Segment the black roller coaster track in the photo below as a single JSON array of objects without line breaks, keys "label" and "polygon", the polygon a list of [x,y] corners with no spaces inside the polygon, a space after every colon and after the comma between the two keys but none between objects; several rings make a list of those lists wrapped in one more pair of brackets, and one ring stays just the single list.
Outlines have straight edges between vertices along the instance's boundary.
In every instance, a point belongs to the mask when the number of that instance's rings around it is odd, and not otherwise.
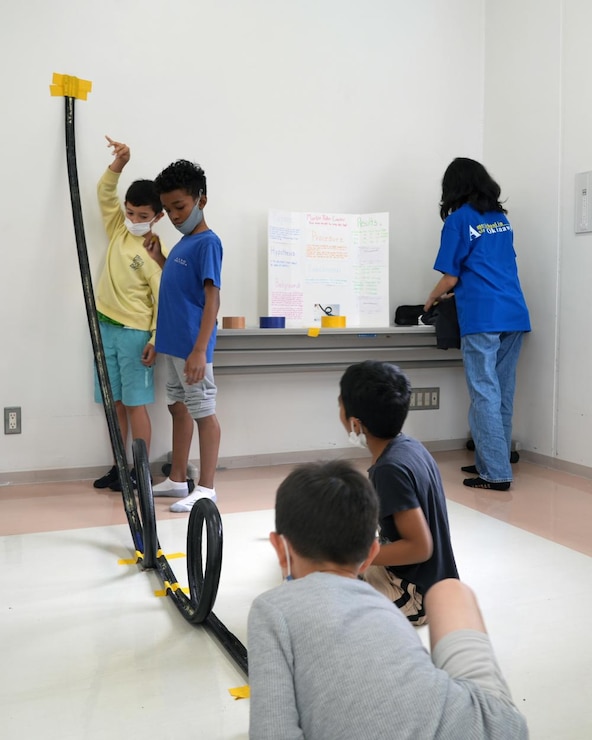
[{"label": "black roller coaster track", "polygon": [[[222,560],[222,526],[219,510],[210,499],[199,499],[193,507],[189,518],[187,536],[187,561],[189,588],[189,597],[184,594],[158,542],[151,479],[146,447],[143,440],[138,439],[133,441],[133,458],[137,474],[140,515],[137,508],[132,482],[126,462],[125,448],[120,432],[108,374],[96,310],[84,230],[77,170],[75,140],[75,97],[65,96],[65,126],[67,167],[76,243],[87,317],[95,361],[112,447],[122,486],[123,503],[131,533],[138,563],[142,569],[155,571],[161,579],[166,593],[186,620],[194,625],[203,627],[215,637],[245,675],[248,675],[247,651],[245,647],[212,612],[218,589]],[[204,528],[206,533],[206,560],[204,568],[202,544]]]}]

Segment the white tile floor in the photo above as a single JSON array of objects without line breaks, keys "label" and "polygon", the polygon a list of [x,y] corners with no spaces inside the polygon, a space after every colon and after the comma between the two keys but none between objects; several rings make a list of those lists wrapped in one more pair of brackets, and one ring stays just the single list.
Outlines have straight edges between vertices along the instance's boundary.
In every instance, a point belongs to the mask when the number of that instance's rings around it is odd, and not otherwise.
[{"label": "white tile floor", "polygon": [[[162,586],[156,574],[119,564],[118,559],[131,557],[131,537],[127,524],[0,537],[0,632],[2,644],[2,669],[0,673],[0,736],[5,740],[36,738],[43,740],[174,739],[184,736],[207,740],[247,738],[249,701],[232,699],[227,690],[247,682],[214,638],[201,628],[188,625],[170,601],[153,595]],[[457,503],[448,502],[453,540],[461,577],[476,590],[496,651],[517,703],[528,719],[532,740],[589,740],[592,736],[592,638],[588,629],[588,615],[592,610],[592,558]],[[246,645],[246,618],[251,601],[258,593],[279,583],[280,577],[267,536],[273,525],[273,513],[269,510],[224,514],[224,562],[215,614]],[[159,521],[158,535],[164,553],[185,552],[187,517]],[[185,559],[169,560],[181,584],[187,584]],[[427,628],[419,629],[422,640],[427,641]]]}]

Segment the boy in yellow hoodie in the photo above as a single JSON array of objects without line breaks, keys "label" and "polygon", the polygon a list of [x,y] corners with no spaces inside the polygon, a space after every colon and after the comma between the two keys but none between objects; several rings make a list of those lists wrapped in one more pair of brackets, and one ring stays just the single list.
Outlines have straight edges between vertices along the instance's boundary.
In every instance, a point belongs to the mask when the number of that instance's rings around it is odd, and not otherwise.
[{"label": "boy in yellow hoodie", "polygon": [[[108,146],[112,147],[114,158],[98,183],[97,193],[105,230],[109,240],[105,263],[96,291],[96,305],[111,387],[122,438],[125,444],[130,426],[133,439],[140,438],[144,440],[149,451],[151,436],[151,424],[146,405],[154,402],[153,370],[156,354],[154,346],[161,268],[144,253],[143,240],[163,214],[161,202],[152,180],[138,180],[132,183],[126,192],[123,210],[118,197],[117,188],[121,172],[130,160],[130,150],[127,145],[107,138]],[[116,465],[94,483],[94,487],[122,490]],[[95,400],[101,404],[102,398],[95,367]]]}]

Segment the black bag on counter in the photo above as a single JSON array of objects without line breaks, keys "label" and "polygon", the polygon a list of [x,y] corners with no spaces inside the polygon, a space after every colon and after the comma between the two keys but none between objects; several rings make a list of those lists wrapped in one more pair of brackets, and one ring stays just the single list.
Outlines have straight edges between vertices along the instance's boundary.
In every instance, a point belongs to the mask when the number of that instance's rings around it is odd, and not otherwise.
[{"label": "black bag on counter", "polygon": [[407,326],[419,325],[419,318],[424,312],[423,305],[403,305],[396,308],[394,322],[396,325]]}]

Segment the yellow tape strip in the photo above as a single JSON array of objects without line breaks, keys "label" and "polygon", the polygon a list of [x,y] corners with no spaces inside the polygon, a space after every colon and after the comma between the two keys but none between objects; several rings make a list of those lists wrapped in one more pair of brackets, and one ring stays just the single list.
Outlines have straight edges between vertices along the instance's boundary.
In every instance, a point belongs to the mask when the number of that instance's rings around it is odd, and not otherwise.
[{"label": "yellow tape strip", "polygon": [[133,565],[137,564],[141,560],[143,560],[144,556],[142,552],[136,551],[135,553],[136,557],[133,559],[119,559],[118,562],[119,565]]},{"label": "yellow tape strip", "polygon": [[164,582],[165,590],[158,590],[154,592],[156,597],[162,597],[166,596],[167,591],[171,590],[175,592],[179,590],[188,595],[190,591],[188,587],[181,587],[178,581],[172,584],[167,581]]},{"label": "yellow tape strip", "polygon": [[320,333],[320,328],[318,327],[313,327],[309,328],[307,333],[309,337],[318,337]]},{"label": "yellow tape strip", "polygon": [[167,555],[164,554],[162,550],[159,549],[156,554],[157,559],[164,556],[167,559],[174,559],[186,557],[186,554],[181,552],[175,553],[171,553]]},{"label": "yellow tape strip", "polygon": [[[118,560],[118,565],[133,565],[144,559],[144,554],[136,550],[136,555],[135,559],[122,559]],[[156,557],[159,558],[164,556],[167,559],[176,559],[186,557],[186,554],[181,552],[176,553],[172,553],[165,555],[162,550],[159,549],[156,554]]]},{"label": "yellow tape strip", "polygon": [[228,689],[231,696],[233,696],[236,700],[250,698],[250,688],[248,684],[244,686]]},{"label": "yellow tape strip", "polygon": [[76,77],[57,73],[54,73],[50,87],[50,94],[53,96],[71,97],[83,100],[87,100],[88,93],[92,91],[92,82],[87,80],[80,79]]}]

